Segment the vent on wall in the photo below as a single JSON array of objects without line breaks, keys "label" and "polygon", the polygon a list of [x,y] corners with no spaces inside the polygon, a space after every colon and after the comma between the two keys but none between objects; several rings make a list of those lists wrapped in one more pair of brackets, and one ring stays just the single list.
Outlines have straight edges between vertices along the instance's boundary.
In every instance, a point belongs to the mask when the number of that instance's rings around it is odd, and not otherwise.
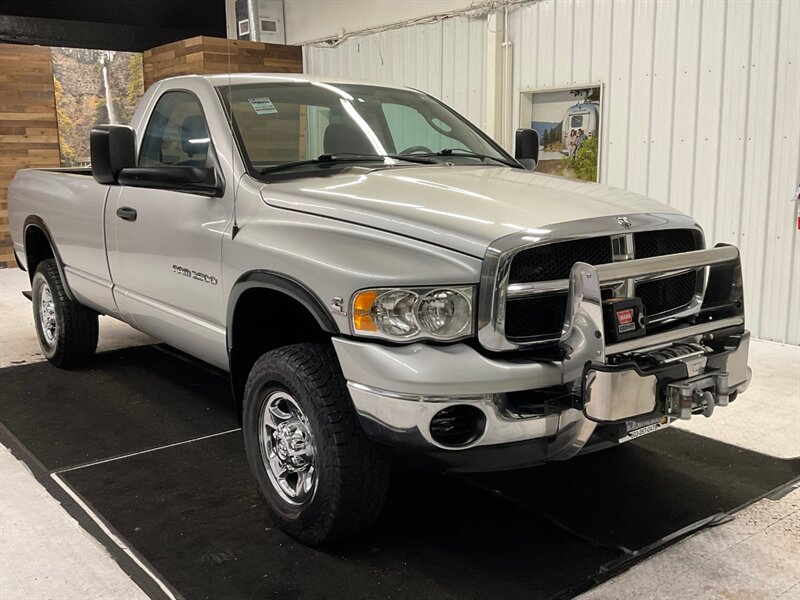
[{"label": "vent on wall", "polygon": [[238,37],[247,36],[250,34],[250,25],[248,19],[238,20]]},{"label": "vent on wall", "polygon": [[260,28],[262,32],[267,33],[277,33],[278,29],[278,25],[277,21],[268,19],[260,19]]}]

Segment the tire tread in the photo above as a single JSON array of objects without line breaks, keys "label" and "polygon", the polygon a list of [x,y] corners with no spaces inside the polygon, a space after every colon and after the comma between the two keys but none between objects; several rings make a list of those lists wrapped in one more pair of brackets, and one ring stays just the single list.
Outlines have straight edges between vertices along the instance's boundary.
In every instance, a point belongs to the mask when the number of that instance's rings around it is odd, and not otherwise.
[{"label": "tire tread", "polygon": [[283,529],[304,543],[316,544],[342,538],[366,527],[376,519],[383,507],[389,478],[389,467],[383,450],[368,438],[361,427],[351,401],[334,349],[329,344],[303,343],[279,348],[263,355],[255,364],[248,379],[244,398],[250,398],[253,384],[270,377],[278,370],[294,373],[297,381],[317,400],[318,416],[326,425],[334,451],[333,456],[339,483],[329,498],[331,518],[321,520],[310,527],[299,528],[296,522],[278,518]]},{"label": "tire tread", "polygon": [[[69,369],[85,365],[91,360],[95,353],[99,334],[98,317],[96,312],[80,304],[69,299],[63,283],[56,263],[54,259],[47,259],[40,262],[36,271],[44,276],[49,286],[58,310],[61,329],[57,338],[55,351],[52,356],[47,357],[52,364],[60,368]],[[34,304],[34,319],[38,321],[38,307]],[[43,341],[40,337],[40,343],[44,346]]]}]

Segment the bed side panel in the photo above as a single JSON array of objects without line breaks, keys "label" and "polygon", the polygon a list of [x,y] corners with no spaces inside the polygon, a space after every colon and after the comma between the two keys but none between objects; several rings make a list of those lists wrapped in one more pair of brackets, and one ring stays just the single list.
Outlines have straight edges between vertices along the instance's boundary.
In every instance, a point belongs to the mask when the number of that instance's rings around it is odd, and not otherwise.
[{"label": "bed side panel", "polygon": [[106,256],[104,222],[105,205],[108,187],[97,183],[91,176],[76,173],[27,169],[18,171],[9,189],[9,217],[15,249],[20,255],[24,255],[24,230],[26,221],[31,217],[39,217],[47,228],[60,257],[69,288],[78,301],[101,312],[115,314],[116,310],[111,291],[111,280]]}]

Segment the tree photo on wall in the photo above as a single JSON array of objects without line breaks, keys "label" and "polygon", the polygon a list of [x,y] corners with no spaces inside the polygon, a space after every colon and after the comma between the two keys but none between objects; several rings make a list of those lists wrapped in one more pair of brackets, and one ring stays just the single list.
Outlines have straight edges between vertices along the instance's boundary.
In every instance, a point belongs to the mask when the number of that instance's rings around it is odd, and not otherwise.
[{"label": "tree photo on wall", "polygon": [[89,165],[89,134],[92,127],[99,123],[129,124],[144,90],[142,71],[142,55],[137,53],[71,48],[51,48],[61,160],[62,167]]}]

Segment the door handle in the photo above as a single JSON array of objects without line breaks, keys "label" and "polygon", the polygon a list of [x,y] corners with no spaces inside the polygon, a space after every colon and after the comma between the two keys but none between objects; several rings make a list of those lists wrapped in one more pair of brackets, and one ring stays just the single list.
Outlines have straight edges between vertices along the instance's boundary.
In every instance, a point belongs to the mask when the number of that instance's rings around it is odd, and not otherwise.
[{"label": "door handle", "polygon": [[128,221],[136,221],[137,217],[137,211],[133,208],[124,206],[117,209],[116,214],[121,219]]}]

